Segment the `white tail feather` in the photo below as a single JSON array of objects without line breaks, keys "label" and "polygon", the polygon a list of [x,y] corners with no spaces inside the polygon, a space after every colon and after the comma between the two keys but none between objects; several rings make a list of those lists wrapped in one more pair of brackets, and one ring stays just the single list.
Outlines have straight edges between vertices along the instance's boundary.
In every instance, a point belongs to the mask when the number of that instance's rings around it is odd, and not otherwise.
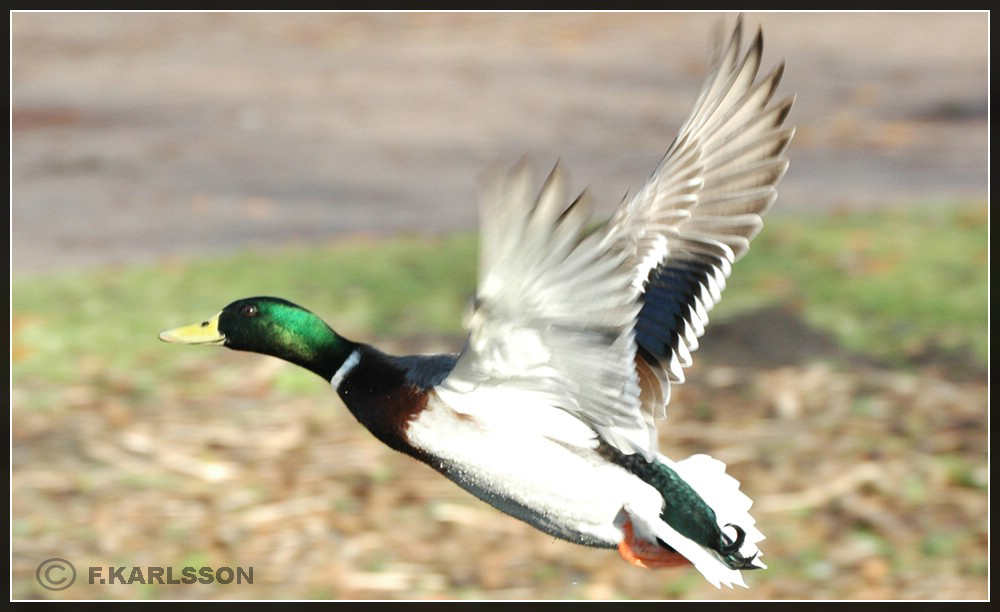
[{"label": "white tail feather", "polygon": [[[734,524],[745,530],[745,539],[739,553],[748,558],[756,555],[753,562],[754,566],[762,568],[766,567],[759,559],[760,553],[756,544],[766,537],[755,527],[755,519],[748,513],[753,501],[739,490],[739,482],[725,472],[725,463],[707,455],[699,454],[677,462],[658,454],[658,461],[670,467],[694,489],[713,510],[720,526],[730,532],[732,528],[724,528],[728,524]],[[722,562],[715,553],[684,536],[657,517],[639,516],[626,507],[635,525],[643,531],[650,532],[683,555],[716,587],[737,585],[747,587],[739,570],[731,569]]]},{"label": "white tail feather", "polygon": [[758,559],[762,554],[756,544],[766,538],[756,526],[756,521],[749,512],[753,501],[739,489],[741,483],[725,472],[725,463],[708,455],[697,454],[678,462],[673,466],[675,470],[705,501],[715,512],[720,525],[734,524],[745,530],[745,539],[739,553],[748,558],[756,554],[754,565],[763,568],[767,567]]}]

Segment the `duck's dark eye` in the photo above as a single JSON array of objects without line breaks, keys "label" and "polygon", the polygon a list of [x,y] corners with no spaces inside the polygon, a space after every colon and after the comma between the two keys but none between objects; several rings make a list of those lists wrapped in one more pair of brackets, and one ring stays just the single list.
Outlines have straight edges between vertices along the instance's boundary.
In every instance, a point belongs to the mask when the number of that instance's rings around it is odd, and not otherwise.
[{"label": "duck's dark eye", "polygon": [[245,317],[253,317],[257,315],[259,311],[256,305],[252,304],[246,304],[241,308],[240,313]]}]

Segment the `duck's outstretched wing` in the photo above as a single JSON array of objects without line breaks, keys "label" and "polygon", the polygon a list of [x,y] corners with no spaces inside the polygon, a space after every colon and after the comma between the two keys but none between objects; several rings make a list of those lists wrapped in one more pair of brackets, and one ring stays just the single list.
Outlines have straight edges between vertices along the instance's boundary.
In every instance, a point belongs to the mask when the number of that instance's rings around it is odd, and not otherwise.
[{"label": "duck's outstretched wing", "polygon": [[783,72],[783,63],[758,80],[763,44],[760,30],[741,57],[742,18],[727,43],[720,37],[712,69],[685,124],[646,184],[632,197],[622,202],[609,221],[607,237],[625,256],[633,285],[642,291],[642,307],[634,328],[639,357],[636,364],[642,380],[643,406],[659,412],[669,401],[670,381],[681,382],[707,321],[707,313],[718,301],[733,263],[745,254],[751,240],[762,228],[762,217],[776,198],[776,186],[789,165],[784,154],[795,128],[782,126],[795,98],[791,96],[769,106]]},{"label": "duck's outstretched wing", "polygon": [[566,207],[565,179],[557,166],[535,198],[527,163],[487,179],[481,198],[481,234],[479,280],[468,344],[442,386],[452,392],[482,391],[481,398],[497,398],[475,409],[502,410],[504,401],[536,401],[571,412],[622,452],[655,457],[656,439],[652,417],[667,405],[670,381],[680,381],[707,320],[707,312],[717,301],[733,262],[744,254],[761,225],[761,216],[775,199],[775,187],[788,165],[783,155],[794,129],[781,127],[793,100],[789,98],[768,108],[781,75],[781,66],[755,84],[763,44],[760,32],[741,59],[741,22],[732,36],[720,49],[694,109],[656,170],[639,192],[622,203],[606,225],[588,234],[589,213],[583,196]]},{"label": "duck's outstretched wing", "polygon": [[503,410],[512,402],[527,402],[559,408],[573,414],[609,442],[629,454],[638,451],[651,458],[655,450],[655,427],[640,414],[639,387],[634,362],[636,348],[631,330],[641,306],[624,253],[608,240],[604,229],[588,234],[589,208],[584,194],[567,206],[565,176],[557,165],[536,196],[529,166],[524,161],[508,172],[496,172],[485,181],[481,197],[480,263],[478,286],[470,321],[468,341],[453,370],[442,384],[443,389],[461,394],[476,391],[477,402],[467,410]]}]

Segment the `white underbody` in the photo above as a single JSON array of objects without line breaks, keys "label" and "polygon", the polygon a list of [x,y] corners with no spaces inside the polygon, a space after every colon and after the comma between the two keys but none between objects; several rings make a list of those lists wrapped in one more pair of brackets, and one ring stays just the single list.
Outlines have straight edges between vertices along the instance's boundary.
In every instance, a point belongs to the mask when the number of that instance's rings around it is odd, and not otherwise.
[{"label": "white underbody", "polygon": [[[437,457],[448,475],[465,488],[488,501],[511,501],[531,510],[535,517],[521,516],[516,507],[495,505],[564,539],[592,545],[616,546],[623,538],[623,531],[615,525],[615,518],[626,504],[655,516],[661,511],[662,497],[655,489],[624,469],[601,458],[595,451],[598,441],[595,431],[562,409],[525,403],[518,391],[489,389],[492,398],[485,398],[477,391],[474,406],[469,395],[441,390],[432,395],[427,407],[408,427],[408,438],[413,445]],[[492,494],[496,499],[487,499],[484,493]]]},{"label": "white underbody", "polygon": [[[664,503],[660,492],[627,470],[602,458],[596,451],[599,440],[593,429],[561,408],[538,403],[538,394],[504,387],[481,387],[473,393],[456,392],[444,386],[432,391],[426,408],[410,424],[406,433],[411,444],[436,458],[436,467],[467,490],[496,507],[555,536],[585,545],[615,547],[624,539],[623,522],[630,519],[635,536],[650,543],[665,542],[687,558],[713,585],[745,585],[740,573],[723,565],[716,555],[675,531],[660,518]],[[720,525],[735,523],[746,530],[746,540],[740,552],[749,557],[758,552],[756,543],[764,539],[748,512],[752,501],[738,490],[739,482],[726,474],[723,463],[701,454],[676,463],[658,453],[657,460],[675,469],[714,510]]]}]

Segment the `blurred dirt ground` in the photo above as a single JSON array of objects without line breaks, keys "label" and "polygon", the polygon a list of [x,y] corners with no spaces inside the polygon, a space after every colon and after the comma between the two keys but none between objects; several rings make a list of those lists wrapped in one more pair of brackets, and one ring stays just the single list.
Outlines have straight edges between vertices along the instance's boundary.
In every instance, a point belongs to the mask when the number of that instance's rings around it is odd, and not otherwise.
[{"label": "blurred dirt ground", "polygon": [[[605,213],[649,175],[681,124],[704,78],[716,25],[731,27],[736,15],[665,13],[428,14],[108,13],[14,13],[11,20],[13,274],[288,243],[319,243],[346,233],[437,232],[476,228],[476,180],[491,163],[510,164],[529,151],[543,168],[561,159],[578,189],[588,186]],[[987,179],[987,13],[750,13],[745,16],[747,39],[759,25],[765,30],[764,69],[787,60],[780,96],[798,95],[789,119],[798,129],[775,215],[986,198]]]},{"label": "blurred dirt ground", "polygon": [[[615,551],[589,549],[554,540],[470,497],[433,471],[382,446],[358,425],[331,392],[289,392],[279,384],[284,363],[251,355],[227,355],[216,371],[180,366],[186,385],[162,384],[152,391],[92,360],[81,360],[79,380],[56,390],[59,402],[49,410],[28,409],[36,380],[12,386],[12,594],[13,598],[654,599],[985,599],[988,593],[988,389],[985,372],[929,359],[904,373],[843,352],[781,312],[709,327],[686,383],[675,388],[660,447],[674,458],[705,451],[727,462],[754,501],[768,570],[746,574],[750,589],[716,591],[691,569],[644,572],[622,562]],[[589,183],[608,209],[654,167],[697,91],[717,16],[709,14],[405,14],[14,14],[12,18],[12,265],[15,276],[292,242],[321,243],[349,233],[437,232],[475,227],[475,177],[494,160],[512,161],[529,150],[545,165],[561,156],[580,187]],[[800,96],[792,116],[799,130],[775,214],[987,198],[987,14],[776,14],[748,14],[746,25],[765,29],[765,65],[789,61],[782,91]],[[87,566],[255,567],[254,585],[89,585]],[[42,559],[68,558],[80,573],[73,587],[56,593],[39,587],[35,573]],[[400,352],[458,349],[461,338],[429,338],[382,345]]]}]

